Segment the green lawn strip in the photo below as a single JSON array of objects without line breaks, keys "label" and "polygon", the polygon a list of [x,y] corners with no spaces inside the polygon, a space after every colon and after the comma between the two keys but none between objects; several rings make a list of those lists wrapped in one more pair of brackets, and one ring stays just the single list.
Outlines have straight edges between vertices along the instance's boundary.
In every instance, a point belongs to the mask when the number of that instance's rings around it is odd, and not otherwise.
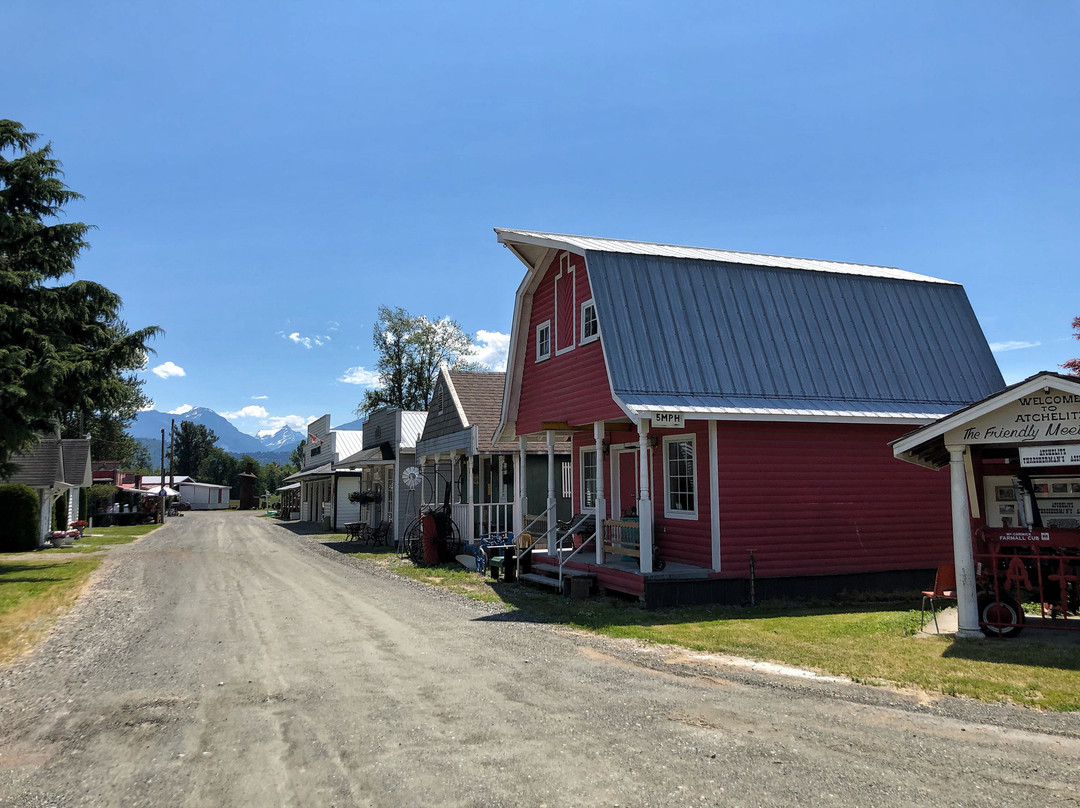
[{"label": "green lawn strip", "polygon": [[750,609],[712,610],[711,614],[698,610],[674,610],[663,613],[639,613],[639,623],[592,624],[584,626],[608,635],[672,644],[708,653],[733,654],[847,677],[868,684],[887,684],[990,701],[1007,701],[1052,710],[1080,710],[1080,650],[1035,642],[985,641],[956,641],[949,637],[914,637],[918,614],[903,608],[877,605],[850,609],[839,607],[826,609],[784,608],[757,618]]},{"label": "green lawn strip", "polygon": [[160,524],[147,524],[145,525],[94,527],[92,532],[74,541],[73,546],[58,548],[48,548],[39,552],[47,554],[66,554],[95,552],[112,545],[128,544],[140,537],[158,528]]},{"label": "green lawn strip", "polygon": [[89,576],[100,564],[101,558],[52,560],[39,556],[33,559],[0,561],[0,661],[6,661],[33,646],[44,633],[71,604]]},{"label": "green lawn strip", "polygon": [[1080,711],[1080,649],[1060,647],[1027,639],[955,641],[952,637],[917,637],[919,615],[912,602],[843,604],[763,604],[753,608],[708,606],[648,611],[635,602],[607,597],[573,601],[548,592],[517,584],[495,583],[455,563],[423,568],[399,558],[392,548],[371,548],[346,542],[343,535],[324,536],[345,553],[374,562],[403,576],[455,591],[482,602],[501,602],[538,621],[562,624],[610,636],[678,646],[705,653],[725,654],[799,667],[872,685],[887,685],[990,701],[1006,701],[1054,711]]}]

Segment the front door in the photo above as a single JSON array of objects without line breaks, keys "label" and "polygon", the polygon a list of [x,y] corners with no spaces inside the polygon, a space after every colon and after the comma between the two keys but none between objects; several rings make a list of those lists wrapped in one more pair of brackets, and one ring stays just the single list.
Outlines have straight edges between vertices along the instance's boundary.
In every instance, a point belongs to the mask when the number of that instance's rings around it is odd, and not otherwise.
[{"label": "front door", "polygon": [[616,494],[616,500],[612,512],[613,518],[620,518],[631,515],[631,509],[636,516],[636,511],[638,495],[638,453],[636,447],[618,450],[616,459],[615,470],[617,477],[613,482],[613,489]]}]

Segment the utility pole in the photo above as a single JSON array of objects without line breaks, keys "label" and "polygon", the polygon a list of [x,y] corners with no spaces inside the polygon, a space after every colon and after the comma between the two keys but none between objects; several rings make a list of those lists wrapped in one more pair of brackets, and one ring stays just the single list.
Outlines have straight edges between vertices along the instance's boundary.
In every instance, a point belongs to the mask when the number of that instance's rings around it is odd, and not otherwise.
[{"label": "utility pole", "polygon": [[160,485],[159,488],[159,502],[161,523],[164,524],[165,520],[165,498],[164,494],[165,470],[165,464],[164,460],[165,452],[165,430],[161,427],[161,474],[159,478]]},{"label": "utility pole", "polygon": [[170,430],[169,457],[169,487],[174,489],[174,455],[175,433],[175,419],[172,418]]}]

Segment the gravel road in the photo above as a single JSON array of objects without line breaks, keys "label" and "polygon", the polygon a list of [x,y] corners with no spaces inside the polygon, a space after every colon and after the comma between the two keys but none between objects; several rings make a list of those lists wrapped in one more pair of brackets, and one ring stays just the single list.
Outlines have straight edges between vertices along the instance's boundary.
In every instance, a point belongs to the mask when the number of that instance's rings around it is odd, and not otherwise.
[{"label": "gravel road", "polygon": [[666,648],[608,640],[514,618],[514,614],[397,578],[252,513],[191,512],[129,546],[114,548],[77,606],[37,651],[0,671],[0,806],[20,806],[652,806],[893,805],[1039,806],[1080,804],[1080,717],[907,694],[846,683],[773,673]]}]

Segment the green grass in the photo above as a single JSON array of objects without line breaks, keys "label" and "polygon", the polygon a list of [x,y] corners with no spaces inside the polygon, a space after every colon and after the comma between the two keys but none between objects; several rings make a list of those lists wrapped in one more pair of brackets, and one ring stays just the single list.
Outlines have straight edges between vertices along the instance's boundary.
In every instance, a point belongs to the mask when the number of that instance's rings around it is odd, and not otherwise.
[{"label": "green grass", "polygon": [[35,645],[61,614],[69,608],[90,575],[100,565],[100,558],[80,559],[48,559],[39,555],[32,558],[0,562],[0,661],[7,661]]},{"label": "green grass", "polygon": [[109,546],[129,543],[161,526],[157,524],[142,525],[101,527],[94,527],[92,533],[79,539],[75,539],[72,547],[49,548],[39,552],[47,554],[65,554],[98,552]]},{"label": "green grass", "polygon": [[608,636],[674,646],[709,654],[725,654],[772,662],[848,678],[863,684],[916,689],[927,693],[966,697],[989,702],[1009,702],[1054,711],[1080,711],[1080,649],[1031,640],[1031,632],[1014,640],[958,641],[949,636],[919,636],[918,599],[884,603],[826,604],[766,604],[751,608],[709,606],[647,611],[639,603],[605,596],[576,601],[520,584],[495,583],[455,563],[423,569],[397,557],[391,548],[371,548],[345,542],[344,534],[322,536],[346,554],[371,561],[406,577],[457,592],[483,602],[501,602],[532,620],[570,626]]}]

